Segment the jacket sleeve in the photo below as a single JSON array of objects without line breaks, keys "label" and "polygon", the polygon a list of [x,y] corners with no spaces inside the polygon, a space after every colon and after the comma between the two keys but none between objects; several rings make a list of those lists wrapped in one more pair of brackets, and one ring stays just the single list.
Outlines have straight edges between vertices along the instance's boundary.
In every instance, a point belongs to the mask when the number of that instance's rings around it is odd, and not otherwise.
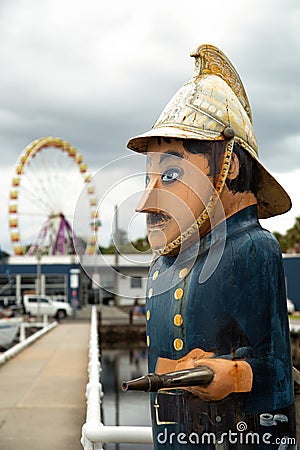
[{"label": "jacket sleeve", "polygon": [[231,269],[228,278],[230,297],[226,303],[227,312],[232,314],[247,337],[249,344],[245,349],[237,349],[237,356],[243,357],[243,351],[246,360],[251,366],[253,373],[253,385],[247,404],[248,411],[257,410],[258,404],[263,404],[266,410],[273,410],[292,403],[293,399],[293,392],[289,328],[286,304],[286,292],[281,253],[276,239],[267,231],[261,229],[243,236],[242,244],[239,239],[232,241],[231,246],[230,265]]}]

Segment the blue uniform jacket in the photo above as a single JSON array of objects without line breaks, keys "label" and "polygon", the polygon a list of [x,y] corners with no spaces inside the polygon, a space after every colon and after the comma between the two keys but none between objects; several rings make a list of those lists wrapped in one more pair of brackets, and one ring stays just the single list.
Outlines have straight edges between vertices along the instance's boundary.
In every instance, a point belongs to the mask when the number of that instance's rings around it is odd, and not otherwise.
[{"label": "blue uniform jacket", "polygon": [[[284,430],[279,430],[280,426],[272,425],[272,432],[294,435],[293,398],[289,328],[286,306],[285,282],[279,245],[273,235],[261,227],[257,219],[256,206],[250,206],[226,220],[198,242],[175,257],[162,256],[157,259],[151,268],[147,290],[147,340],[149,360],[149,372],[155,372],[158,356],[177,360],[196,348],[215,353],[216,357],[245,359],[253,369],[253,387],[250,393],[232,394],[223,400],[206,402],[185,391],[162,391],[151,396],[155,448],[216,448],[212,445],[179,444],[173,435],[173,442],[158,442],[159,432],[162,441],[171,430],[189,434],[196,432],[198,436],[213,430],[219,435],[230,428],[235,430],[241,420],[246,422],[248,429],[265,431],[265,427],[261,428],[260,415],[280,413],[286,417]],[[249,448],[253,447],[231,445],[225,448]],[[268,444],[267,448],[279,448]],[[261,445],[256,448],[265,448]]]}]

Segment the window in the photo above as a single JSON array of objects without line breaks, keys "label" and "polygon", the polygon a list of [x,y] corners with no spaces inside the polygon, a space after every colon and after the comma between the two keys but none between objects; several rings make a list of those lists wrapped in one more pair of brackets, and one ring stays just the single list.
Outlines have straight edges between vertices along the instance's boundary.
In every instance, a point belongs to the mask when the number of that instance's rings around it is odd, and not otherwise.
[{"label": "window", "polygon": [[109,290],[114,288],[114,274],[111,272],[103,272],[105,273],[101,274],[101,283],[102,287]]},{"label": "window", "polygon": [[55,296],[60,295],[65,296],[67,293],[67,276],[65,275],[53,274],[49,275],[46,275],[45,280],[45,294],[49,295],[50,296]]},{"label": "window", "polygon": [[63,275],[47,275],[46,278],[46,283],[47,285],[52,284],[64,286],[65,282],[65,276]]},{"label": "window", "polygon": [[142,277],[131,277],[131,288],[141,288],[142,286]]}]

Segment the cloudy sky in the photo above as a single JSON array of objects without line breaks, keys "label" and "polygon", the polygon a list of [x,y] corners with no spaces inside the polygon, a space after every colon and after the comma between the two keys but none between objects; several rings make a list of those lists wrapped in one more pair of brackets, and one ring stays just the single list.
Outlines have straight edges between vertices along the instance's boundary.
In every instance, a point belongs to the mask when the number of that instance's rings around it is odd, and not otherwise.
[{"label": "cloudy sky", "polygon": [[[2,0],[0,4],[0,135],[1,165],[0,216],[1,220],[0,243],[3,249],[10,250],[7,216],[8,195],[16,161],[23,149],[32,141],[42,136],[54,135],[69,141],[81,152],[92,173],[100,170],[103,180],[111,177],[111,169],[116,174],[123,166],[126,177],[127,167],[141,164],[139,157],[122,160],[115,167],[111,162],[130,153],[126,148],[127,139],[150,128],[174,92],[192,76],[193,62],[188,53],[202,43],[211,43],[220,47],[234,64],[242,79],[250,100],[261,160],[290,193],[294,206],[289,214],[262,222],[266,228],[283,232],[293,225],[295,216],[300,215],[300,202],[297,188],[300,177],[300,56],[300,0],[222,0],[178,2],[173,0],[131,1],[112,0],[108,2],[97,0]],[[101,212],[103,225],[103,243],[108,239],[108,224],[111,212],[103,205]],[[66,169],[65,184],[73,182]],[[98,182],[98,196],[103,196]],[[119,192],[117,198],[122,202]]]}]

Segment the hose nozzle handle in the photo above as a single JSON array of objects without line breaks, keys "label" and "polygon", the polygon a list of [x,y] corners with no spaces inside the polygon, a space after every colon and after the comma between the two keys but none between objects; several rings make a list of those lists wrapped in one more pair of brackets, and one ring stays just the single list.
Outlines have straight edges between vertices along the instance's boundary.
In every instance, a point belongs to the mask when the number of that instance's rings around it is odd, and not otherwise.
[{"label": "hose nozzle handle", "polygon": [[156,392],[161,389],[166,388],[178,388],[196,386],[201,386],[205,387],[209,385],[213,379],[214,373],[211,369],[206,366],[200,366],[198,367],[172,372],[160,375],[154,373],[145,375],[139,378],[133,380],[122,382],[122,391],[134,390],[148,392]]}]

